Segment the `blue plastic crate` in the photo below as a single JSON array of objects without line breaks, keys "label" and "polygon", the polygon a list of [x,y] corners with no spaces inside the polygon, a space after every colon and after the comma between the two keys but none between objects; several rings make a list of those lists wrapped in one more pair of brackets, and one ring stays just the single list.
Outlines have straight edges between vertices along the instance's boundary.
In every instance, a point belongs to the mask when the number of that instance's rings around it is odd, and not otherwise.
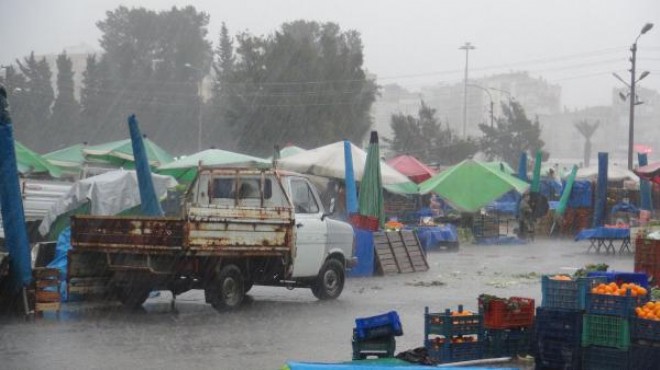
[{"label": "blue plastic crate", "polygon": [[530,353],[530,348],[532,332],[529,328],[518,328],[514,329],[486,329],[483,342],[485,347],[484,351],[487,357],[492,358],[512,356],[522,355],[526,355]]},{"label": "blue plastic crate", "polygon": [[537,369],[552,369],[579,370],[581,367],[581,347],[571,343],[568,343],[562,339],[552,338],[537,338],[533,343],[533,352]]},{"label": "blue plastic crate", "polygon": [[556,310],[538,307],[536,311],[535,327],[535,337],[560,339],[570,343],[579,344],[581,339],[583,315],[581,311],[576,311]]},{"label": "blue plastic crate", "polygon": [[[428,307],[425,307],[425,314],[424,318],[425,328],[425,335],[433,334],[440,335],[447,337],[465,335],[477,335],[481,337],[484,331],[483,318],[483,314],[475,314],[464,316],[452,316],[450,310],[446,309],[444,313],[430,313]],[[462,306],[459,306],[459,311],[462,311]]]},{"label": "blue plastic crate", "polygon": [[635,308],[644,304],[649,300],[648,295],[634,297],[630,296],[628,291],[627,296],[620,296],[600,294],[587,293],[586,298],[586,312],[590,314],[609,315],[623,317],[632,317],[635,313]]},{"label": "blue plastic crate", "polygon": [[[660,321],[648,320],[637,317],[634,317],[630,319],[631,329],[630,335],[632,341],[642,340],[649,341],[653,343],[660,345]],[[657,349],[660,351],[660,348]]]},{"label": "blue plastic crate", "polygon": [[542,302],[541,307],[553,309],[574,310],[584,310],[586,303],[586,295],[594,285],[605,282],[607,278],[601,277],[583,277],[568,281],[564,280],[554,280],[547,276],[542,276]]},{"label": "blue plastic crate", "polygon": [[585,370],[620,370],[629,368],[629,351],[612,348],[592,346],[583,349],[583,355],[582,368]]},{"label": "blue plastic crate", "polygon": [[630,350],[629,368],[636,370],[657,370],[660,364],[660,344],[652,345],[632,344]]},{"label": "blue plastic crate", "polygon": [[587,274],[588,277],[603,277],[607,279],[607,283],[614,282],[620,285],[623,283],[633,283],[642,286],[648,290],[649,288],[648,276],[645,273],[631,272],[605,271],[594,271]]},{"label": "blue plastic crate", "polygon": [[399,336],[403,335],[402,327],[397,311],[391,311],[384,314],[363,318],[355,318],[356,328],[356,338],[360,340],[391,336]]},{"label": "blue plastic crate", "polygon": [[436,345],[430,340],[426,340],[425,345],[429,358],[438,363],[444,363],[466,361],[483,359],[484,347],[481,341],[461,343],[445,343],[441,345]]}]

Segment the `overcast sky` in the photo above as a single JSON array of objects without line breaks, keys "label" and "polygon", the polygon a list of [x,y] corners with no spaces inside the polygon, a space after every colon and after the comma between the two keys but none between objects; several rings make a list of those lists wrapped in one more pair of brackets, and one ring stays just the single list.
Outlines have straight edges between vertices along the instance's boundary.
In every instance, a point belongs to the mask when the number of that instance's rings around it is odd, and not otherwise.
[{"label": "overcast sky", "polygon": [[639,39],[638,46],[638,71],[648,70],[652,72],[640,85],[660,91],[660,0],[417,0],[247,0],[225,1],[209,0],[183,1],[159,0],[0,0],[0,63],[8,64],[34,50],[36,54],[59,53],[64,48],[85,44],[97,49],[100,35],[95,23],[105,17],[105,12],[122,5],[160,9],[190,4],[210,14],[209,39],[216,43],[221,22],[225,21],[232,35],[245,30],[258,35],[270,34],[284,22],[301,19],[338,23],[343,30],[352,29],[361,33],[364,46],[365,68],[377,75],[379,84],[394,83],[413,89],[420,86],[462,81],[466,55],[457,48],[468,41],[477,47],[470,54],[469,70],[472,78],[513,71],[529,71],[531,75],[562,85],[563,105],[573,108],[610,103],[613,87],[622,85],[612,75],[613,71],[628,80],[629,49],[644,24],[650,21],[657,26]]}]

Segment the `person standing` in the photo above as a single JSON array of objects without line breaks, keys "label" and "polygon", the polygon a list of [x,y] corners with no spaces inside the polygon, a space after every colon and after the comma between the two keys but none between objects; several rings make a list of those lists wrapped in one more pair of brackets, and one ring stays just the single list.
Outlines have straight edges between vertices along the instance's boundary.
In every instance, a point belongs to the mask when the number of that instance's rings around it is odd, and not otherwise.
[{"label": "person standing", "polygon": [[518,234],[519,238],[526,240],[531,239],[533,240],[534,234],[533,215],[533,211],[530,199],[531,199],[529,191],[523,194],[519,204],[518,212],[519,224],[519,229]]}]

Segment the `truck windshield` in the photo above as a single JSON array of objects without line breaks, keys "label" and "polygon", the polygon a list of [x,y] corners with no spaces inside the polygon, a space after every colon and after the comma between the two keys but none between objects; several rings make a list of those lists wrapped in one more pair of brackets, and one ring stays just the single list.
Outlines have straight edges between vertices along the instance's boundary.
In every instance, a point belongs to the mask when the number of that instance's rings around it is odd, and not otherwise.
[{"label": "truck windshield", "polygon": [[[234,199],[237,197],[240,199],[260,199],[261,196],[260,191],[260,178],[241,178],[240,181],[233,177],[231,178],[217,178],[213,180],[213,183],[211,197],[215,199]],[[270,199],[272,195],[272,185],[270,179],[265,179],[264,186],[264,199]]]},{"label": "truck windshield", "polygon": [[291,185],[292,199],[295,206],[295,211],[298,213],[319,213],[319,208],[318,204],[308,183],[302,180],[296,179],[291,179]]}]

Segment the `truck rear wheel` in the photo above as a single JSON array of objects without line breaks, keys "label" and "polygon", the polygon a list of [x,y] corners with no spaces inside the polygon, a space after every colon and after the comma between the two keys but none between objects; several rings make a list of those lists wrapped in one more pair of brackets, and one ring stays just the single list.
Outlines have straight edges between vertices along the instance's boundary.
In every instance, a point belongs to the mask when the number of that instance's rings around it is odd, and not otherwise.
[{"label": "truck rear wheel", "polygon": [[323,265],[316,279],[311,286],[311,290],[315,297],[321,300],[337,299],[343,290],[345,280],[344,265],[335,259],[329,259]]},{"label": "truck rear wheel", "polygon": [[207,296],[212,306],[219,311],[227,311],[235,309],[241,305],[245,294],[245,284],[243,276],[240,269],[235,265],[227,265],[222,268],[215,278],[210,287],[207,288]]}]

